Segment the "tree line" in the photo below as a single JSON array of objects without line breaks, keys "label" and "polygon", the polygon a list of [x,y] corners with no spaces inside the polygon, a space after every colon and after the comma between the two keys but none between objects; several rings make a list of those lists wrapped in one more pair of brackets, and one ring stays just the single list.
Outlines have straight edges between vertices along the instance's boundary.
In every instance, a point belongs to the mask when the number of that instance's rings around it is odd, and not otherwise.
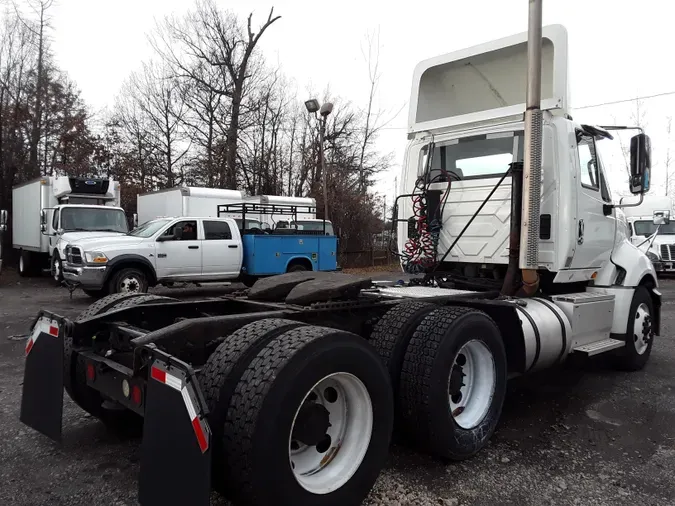
[{"label": "tree line", "polygon": [[[305,110],[304,99],[292,91],[294,85],[282,71],[266,62],[259,41],[283,19],[272,9],[264,19],[242,18],[218,6],[215,0],[198,0],[185,15],[164,17],[148,35],[154,54],[127,78],[110,108],[103,114],[93,115],[65,71],[57,67],[50,45],[52,0],[27,0],[8,6],[0,30],[0,208],[11,208],[11,187],[41,175],[77,175],[120,179],[124,206],[128,213],[135,212],[136,194],[181,185],[239,189],[249,194],[308,196],[316,197],[318,217],[323,217],[322,174],[317,119]],[[370,246],[372,234],[380,231],[379,203],[370,190],[377,173],[390,167],[390,156],[377,151],[375,141],[387,118],[373,104],[379,80],[377,36],[368,37],[364,78],[370,87],[362,108],[331,94],[328,87],[319,96],[336,104],[326,123],[325,154],[330,218],[340,233],[342,247],[358,249]]]}]

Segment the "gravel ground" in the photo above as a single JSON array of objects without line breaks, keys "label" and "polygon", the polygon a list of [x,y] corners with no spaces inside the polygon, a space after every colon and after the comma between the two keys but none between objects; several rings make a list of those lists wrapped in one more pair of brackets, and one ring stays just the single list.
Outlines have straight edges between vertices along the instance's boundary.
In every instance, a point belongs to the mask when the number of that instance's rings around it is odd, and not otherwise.
[{"label": "gravel ground", "polygon": [[[461,463],[445,463],[404,447],[393,446],[389,462],[364,505],[434,505],[438,506],[481,505],[675,505],[675,407],[674,396],[675,345],[671,337],[675,324],[675,281],[665,280],[661,287],[664,297],[662,335],[655,343],[650,362],[644,371],[633,373],[616,373],[601,360],[510,381],[503,417],[488,447],[471,460]],[[60,447],[20,423],[18,419],[23,368],[24,335],[38,309],[43,307],[72,318],[92,301],[78,291],[70,299],[66,290],[51,286],[48,279],[18,280],[12,271],[5,270],[0,279],[0,505],[135,505],[140,452],[139,440],[122,439],[106,432],[100,423],[80,411],[65,395],[64,440]],[[231,287],[191,289],[160,289],[157,293],[188,298],[220,295]],[[212,505],[228,504],[214,494]]]}]

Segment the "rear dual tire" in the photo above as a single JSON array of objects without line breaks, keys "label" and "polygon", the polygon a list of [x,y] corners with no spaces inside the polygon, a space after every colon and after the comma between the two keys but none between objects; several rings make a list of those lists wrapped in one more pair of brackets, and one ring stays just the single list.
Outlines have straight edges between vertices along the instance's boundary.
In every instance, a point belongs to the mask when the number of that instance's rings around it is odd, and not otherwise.
[{"label": "rear dual tire", "polygon": [[[214,461],[223,463],[223,467],[213,469],[218,483],[227,473],[228,487],[226,494],[241,502],[254,505],[283,504],[310,504],[318,506],[344,506],[360,504],[370,491],[386,459],[393,423],[393,398],[387,372],[373,348],[359,336],[329,328],[315,327],[282,320],[263,320],[246,326],[225,340],[204,369],[203,383],[208,406],[212,411],[209,420],[216,441]],[[230,363],[224,363],[227,348],[236,350]]]},{"label": "rear dual tire", "polygon": [[469,308],[443,307],[423,302],[405,302],[394,307],[378,321],[371,338],[389,372],[396,396],[397,434],[434,455],[455,460],[462,460],[470,457],[486,445],[497,425],[505,397],[507,370],[506,354],[499,330],[493,321],[483,312]]}]

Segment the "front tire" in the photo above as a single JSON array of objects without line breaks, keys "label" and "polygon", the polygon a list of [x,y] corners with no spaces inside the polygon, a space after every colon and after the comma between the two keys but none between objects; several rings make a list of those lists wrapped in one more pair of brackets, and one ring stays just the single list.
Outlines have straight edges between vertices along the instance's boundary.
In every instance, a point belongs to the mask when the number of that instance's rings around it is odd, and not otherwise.
[{"label": "front tire", "polygon": [[145,272],[137,268],[124,268],[113,275],[109,283],[109,293],[147,293],[149,285]]},{"label": "front tire", "polygon": [[51,273],[53,279],[56,284],[60,286],[64,279],[63,274],[63,270],[62,261],[60,258],[58,251],[54,251],[52,258]]},{"label": "front tire", "polygon": [[653,322],[654,312],[653,302],[647,288],[639,285],[635,291],[630,307],[626,334],[622,335],[626,345],[617,352],[614,358],[615,365],[619,370],[632,371],[641,370],[646,364],[650,356],[654,340]]},{"label": "front tire", "polygon": [[507,371],[506,353],[499,329],[488,315],[478,310],[462,307],[444,307],[431,312],[418,327],[411,339],[405,355],[401,376],[400,399],[404,428],[410,437],[429,452],[444,458],[463,460],[472,456],[487,444],[498,423],[506,393]]},{"label": "front tire", "polygon": [[276,338],[261,350],[243,374],[232,399],[225,426],[225,439],[229,444],[227,450],[228,466],[232,471],[231,479],[237,491],[237,499],[252,505],[285,504],[323,506],[355,506],[361,504],[369,492],[386,460],[393,424],[393,397],[387,371],[373,348],[362,338],[350,333],[322,327],[301,327],[289,331]]}]

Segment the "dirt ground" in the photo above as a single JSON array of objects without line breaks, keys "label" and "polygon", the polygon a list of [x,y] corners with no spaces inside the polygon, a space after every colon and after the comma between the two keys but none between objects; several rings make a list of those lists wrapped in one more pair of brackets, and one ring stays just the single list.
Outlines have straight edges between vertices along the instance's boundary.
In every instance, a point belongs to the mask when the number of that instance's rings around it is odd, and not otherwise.
[{"label": "dirt ground", "polygon": [[[582,367],[570,367],[511,381],[501,422],[488,447],[471,460],[460,463],[446,463],[404,447],[393,446],[389,462],[365,505],[493,506],[498,505],[675,505],[675,344],[672,338],[675,326],[675,281],[665,280],[661,287],[664,296],[662,334],[656,341],[650,362],[643,372],[620,374],[598,359]],[[65,289],[52,286],[47,278],[22,280],[9,269],[0,275],[0,504],[21,506],[50,505],[136,505],[140,450],[139,440],[121,439],[105,431],[102,425],[82,412],[65,395],[64,440],[60,447],[18,422],[23,368],[25,334],[38,309],[45,308],[72,318],[92,301],[79,291],[71,298]],[[232,289],[223,286],[215,288],[161,289],[158,293],[187,298],[213,297]],[[228,504],[214,494],[212,505]]]}]

